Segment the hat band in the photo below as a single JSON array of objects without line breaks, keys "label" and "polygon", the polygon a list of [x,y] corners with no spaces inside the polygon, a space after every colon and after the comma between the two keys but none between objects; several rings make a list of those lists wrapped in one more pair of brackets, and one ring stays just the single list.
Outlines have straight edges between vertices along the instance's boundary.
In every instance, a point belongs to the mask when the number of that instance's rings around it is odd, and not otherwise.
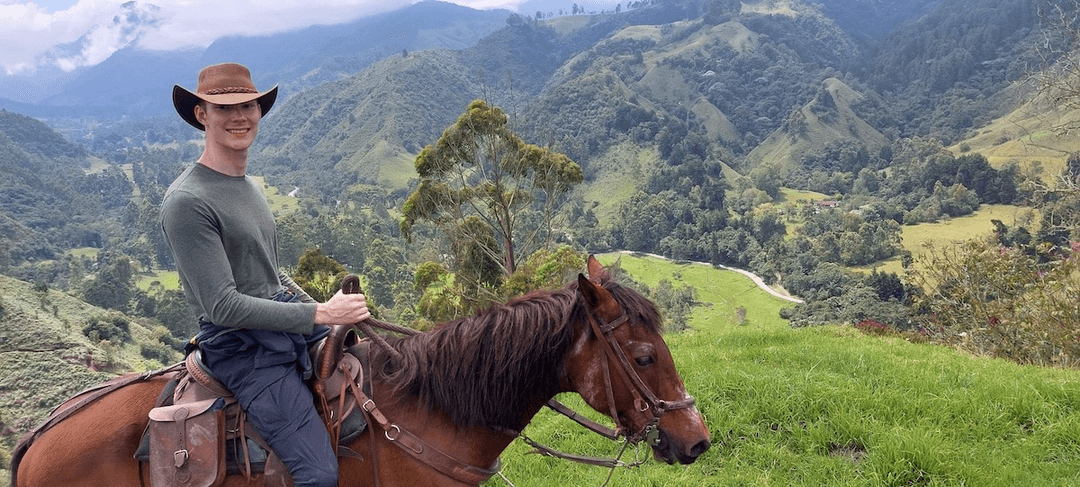
[{"label": "hat band", "polygon": [[258,93],[258,91],[254,89],[245,87],[226,87],[222,88],[216,88],[210,89],[200,92],[200,94],[207,95],[233,94],[236,93],[252,93],[250,94]]}]

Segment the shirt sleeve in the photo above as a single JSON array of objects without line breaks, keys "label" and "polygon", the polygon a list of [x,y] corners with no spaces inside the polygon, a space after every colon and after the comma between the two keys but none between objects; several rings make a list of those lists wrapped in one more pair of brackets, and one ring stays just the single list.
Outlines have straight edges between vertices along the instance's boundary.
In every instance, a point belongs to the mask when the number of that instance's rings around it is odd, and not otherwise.
[{"label": "shirt sleeve", "polygon": [[310,334],[313,330],[316,303],[286,303],[244,294],[238,291],[216,219],[211,208],[189,193],[176,190],[162,203],[162,228],[172,252],[186,292],[201,318],[220,326]]}]

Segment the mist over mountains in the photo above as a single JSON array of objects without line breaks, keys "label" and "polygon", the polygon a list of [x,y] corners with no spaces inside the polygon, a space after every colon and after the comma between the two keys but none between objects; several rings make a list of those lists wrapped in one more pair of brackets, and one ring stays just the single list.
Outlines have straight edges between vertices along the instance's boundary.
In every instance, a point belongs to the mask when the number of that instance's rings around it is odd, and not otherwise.
[{"label": "mist over mountains", "polygon": [[[227,61],[241,62],[251,67],[258,86],[280,84],[294,93],[305,87],[357,73],[372,62],[405,49],[460,49],[473,45],[482,37],[502,27],[510,12],[505,10],[476,10],[444,2],[426,2],[336,25],[319,25],[275,35],[223,37],[205,48],[168,51],[142,49],[137,42],[139,35],[157,23],[154,5],[128,1],[109,25],[96,26],[78,41],[55,48],[47,55],[52,62],[41,62],[43,68],[30,75],[23,74],[0,76],[0,106],[34,115],[48,116],[53,113],[113,115],[159,115],[171,109],[168,93],[174,83],[194,87],[196,74],[202,66]],[[108,45],[124,46],[103,60],[96,62],[67,62],[69,70],[58,69],[65,58],[84,57],[91,39],[105,32],[114,40]]]}]

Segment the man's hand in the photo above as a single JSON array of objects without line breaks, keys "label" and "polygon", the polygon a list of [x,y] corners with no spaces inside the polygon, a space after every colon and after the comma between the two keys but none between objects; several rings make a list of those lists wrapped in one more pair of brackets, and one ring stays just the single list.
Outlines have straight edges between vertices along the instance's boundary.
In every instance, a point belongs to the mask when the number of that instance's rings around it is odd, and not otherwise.
[{"label": "man's hand", "polygon": [[326,325],[345,325],[354,324],[365,320],[371,316],[366,304],[366,297],[362,294],[343,294],[340,290],[325,303],[321,303],[317,305],[315,316],[315,324]]}]

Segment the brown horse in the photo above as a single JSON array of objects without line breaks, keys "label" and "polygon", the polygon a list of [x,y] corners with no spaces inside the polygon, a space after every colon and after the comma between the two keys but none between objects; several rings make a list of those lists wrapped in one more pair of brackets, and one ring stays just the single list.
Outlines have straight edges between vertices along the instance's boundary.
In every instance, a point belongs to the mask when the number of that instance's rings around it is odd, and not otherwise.
[{"label": "brown horse", "polygon": [[[671,355],[660,334],[660,317],[654,305],[638,294],[613,282],[595,259],[589,258],[589,278],[581,277],[559,291],[534,293],[462,320],[446,323],[429,333],[389,340],[400,358],[391,360],[389,353],[372,346],[372,398],[390,425],[381,429],[377,423],[347,446],[364,457],[340,457],[340,486],[476,485],[482,480],[457,471],[437,471],[393,443],[410,434],[426,443],[425,448],[481,470],[498,463],[499,455],[547,401],[560,392],[577,392],[593,409],[610,416],[629,438],[642,439],[647,429],[658,429],[658,439],[650,442],[657,460],[690,464],[710,447],[709,431],[678,376]],[[157,377],[120,388],[79,411],[43,434],[13,459],[12,486],[131,486],[150,485],[144,471],[133,458],[150,411],[166,379]],[[225,486],[261,485],[242,476],[229,476]]]}]

